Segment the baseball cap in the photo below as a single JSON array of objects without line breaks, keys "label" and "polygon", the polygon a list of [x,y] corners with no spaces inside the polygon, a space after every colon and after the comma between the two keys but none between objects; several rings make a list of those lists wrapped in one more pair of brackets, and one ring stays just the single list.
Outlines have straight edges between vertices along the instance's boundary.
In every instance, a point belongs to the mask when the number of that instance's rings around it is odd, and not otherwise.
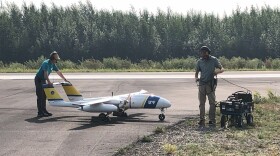
[{"label": "baseball cap", "polygon": [[202,46],[200,49],[200,51],[208,51],[209,54],[211,51],[207,46]]}]

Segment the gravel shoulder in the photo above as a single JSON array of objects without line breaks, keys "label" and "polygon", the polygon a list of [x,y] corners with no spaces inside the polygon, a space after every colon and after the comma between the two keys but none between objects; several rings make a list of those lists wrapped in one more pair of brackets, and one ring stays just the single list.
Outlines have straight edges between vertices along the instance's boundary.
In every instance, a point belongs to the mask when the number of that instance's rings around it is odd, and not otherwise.
[{"label": "gravel shoulder", "polygon": [[[263,107],[257,108],[255,115],[257,121],[256,121],[254,125],[246,125],[242,128],[237,128],[233,126],[226,129],[220,128],[218,122],[216,127],[210,127],[207,125],[203,129],[197,126],[199,116],[192,116],[171,126],[165,128],[162,132],[157,134],[155,133],[140,139],[129,146],[121,149],[114,155],[117,156],[121,155],[128,156],[134,155],[137,156],[169,155],[256,155],[273,156],[280,155],[280,139],[279,132],[280,124],[277,124],[277,118],[279,122],[280,117],[275,110],[279,110],[280,105],[276,105],[276,109],[272,110],[275,114],[266,111],[262,112]],[[268,114],[264,116],[272,116],[273,118],[264,119],[262,115]],[[219,113],[216,117],[219,118]]]}]

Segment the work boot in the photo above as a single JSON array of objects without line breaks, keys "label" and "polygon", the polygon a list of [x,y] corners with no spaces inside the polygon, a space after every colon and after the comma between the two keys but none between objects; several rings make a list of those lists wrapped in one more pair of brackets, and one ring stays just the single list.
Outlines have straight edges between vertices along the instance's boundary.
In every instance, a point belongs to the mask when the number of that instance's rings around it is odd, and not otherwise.
[{"label": "work boot", "polygon": [[38,119],[39,118],[43,117],[47,117],[48,115],[44,113],[41,113],[41,112],[37,114]]},{"label": "work boot", "polygon": [[205,120],[200,120],[198,124],[200,127],[204,127],[205,125]]},{"label": "work boot", "polygon": [[209,121],[209,127],[215,127],[216,125],[216,123],[212,121]]},{"label": "work boot", "polygon": [[43,117],[44,117],[44,114],[42,113],[38,113],[37,116],[38,118]]},{"label": "work boot", "polygon": [[43,114],[46,116],[52,116],[52,113],[50,113],[47,111],[46,110]]}]

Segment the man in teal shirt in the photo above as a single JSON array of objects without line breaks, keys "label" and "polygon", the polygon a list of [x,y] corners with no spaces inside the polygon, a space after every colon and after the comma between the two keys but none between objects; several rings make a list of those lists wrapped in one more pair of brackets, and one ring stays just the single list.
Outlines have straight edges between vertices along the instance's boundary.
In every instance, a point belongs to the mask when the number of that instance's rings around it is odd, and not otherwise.
[{"label": "man in teal shirt", "polygon": [[67,81],[61,71],[57,68],[56,64],[58,60],[60,60],[58,53],[55,51],[50,54],[50,58],[44,61],[36,74],[35,79],[36,92],[37,98],[37,105],[38,113],[37,117],[53,116],[52,115],[52,114],[47,111],[46,108],[46,96],[43,89],[43,84],[46,84],[46,80],[48,85],[53,85],[49,78],[49,76],[52,71],[56,71],[57,74],[65,81]]},{"label": "man in teal shirt", "polygon": [[[202,46],[200,49],[200,53],[201,57],[197,62],[196,68],[195,75],[196,82],[199,82],[199,89],[198,96],[199,102],[200,116],[200,120],[199,125],[201,126],[205,126],[205,111],[206,95],[208,98],[210,107],[209,110],[209,124],[210,126],[214,126],[216,122],[215,117],[216,108],[215,107],[215,102],[216,98],[215,93],[216,83],[214,77],[218,74],[223,72],[224,70],[221,64],[217,58],[213,56],[210,55],[211,50],[206,46]],[[197,77],[200,72],[200,78]],[[220,70],[215,70],[218,69]]]}]

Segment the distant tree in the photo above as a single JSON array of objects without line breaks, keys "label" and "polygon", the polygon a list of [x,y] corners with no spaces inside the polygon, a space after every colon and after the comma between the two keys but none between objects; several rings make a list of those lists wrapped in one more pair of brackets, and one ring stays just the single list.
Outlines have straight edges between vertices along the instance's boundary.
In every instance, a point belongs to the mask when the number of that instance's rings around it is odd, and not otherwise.
[{"label": "distant tree", "polygon": [[188,57],[191,56],[198,56],[198,50],[200,46],[207,45],[213,50],[213,54],[217,56],[224,56],[227,58],[237,57],[262,59],[278,57],[280,50],[280,12],[278,8],[273,9],[268,6],[260,8],[251,6],[243,11],[239,8],[233,10],[231,15],[221,18],[212,14],[190,11],[185,15],[175,13],[169,8],[166,13],[160,10],[155,14],[150,13],[147,9],[136,12],[134,8],[127,12],[115,10],[96,10],[89,1],[66,7],[59,7],[54,4],[48,8],[43,2],[38,9],[33,4],[27,5],[24,3],[20,8],[14,4],[9,4],[4,10],[0,12],[0,61],[5,63],[12,62],[24,62],[28,60],[35,60],[42,55],[47,57],[50,52],[54,50],[60,52],[64,59],[68,59],[74,62],[91,59],[102,60],[109,57],[114,57],[127,60],[134,62],[144,62],[140,60],[162,61],[167,59]]}]

